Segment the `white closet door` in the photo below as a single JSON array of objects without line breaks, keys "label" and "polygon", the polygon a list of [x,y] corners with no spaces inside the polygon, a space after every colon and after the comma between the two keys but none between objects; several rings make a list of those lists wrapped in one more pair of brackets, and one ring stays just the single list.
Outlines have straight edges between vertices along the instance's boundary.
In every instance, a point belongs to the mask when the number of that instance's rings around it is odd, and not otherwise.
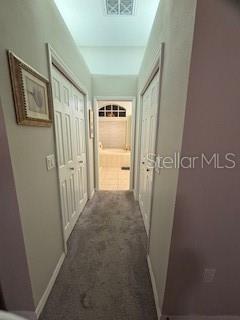
[{"label": "white closet door", "polygon": [[86,163],[86,149],[85,126],[84,102],[84,96],[73,86],[73,99],[74,103],[73,112],[73,120],[74,138],[75,152],[76,166],[75,164],[76,172],[76,179],[77,183],[76,186],[77,202],[78,212],[82,212],[83,209],[87,201],[87,181],[86,170],[87,172]]},{"label": "white closet door", "polygon": [[[65,237],[67,240],[87,200],[87,196],[84,195],[80,206],[79,193],[79,179],[81,180],[81,184],[84,185],[86,191],[86,155],[85,159],[79,146],[83,144],[85,149],[85,133],[84,112],[84,101],[82,95],[57,69],[53,68],[53,80],[52,78],[53,88],[54,112],[56,139],[57,145],[60,192],[63,218]],[[79,174],[80,160],[83,160],[84,168],[80,179]],[[84,128],[81,132],[80,119],[82,119]],[[81,153],[82,159],[78,158]]]},{"label": "white closet door", "polygon": [[[143,101],[142,120],[142,125],[141,142],[140,173],[140,177],[139,198],[139,202],[142,214],[143,214],[145,226],[146,226],[146,220],[147,222],[146,215],[145,205],[146,201],[146,168],[148,148],[147,145],[147,139],[149,128],[148,110],[149,102],[149,93],[147,90],[145,94],[143,97]],[[148,230],[147,226],[145,230]]]},{"label": "white closet door", "polygon": [[141,144],[140,182],[139,195],[139,202],[145,225],[147,233],[149,233],[150,223],[151,206],[154,169],[151,164],[148,160],[149,157],[154,155],[156,151],[156,141],[158,117],[158,110],[159,88],[159,73],[157,73],[144,94],[143,99],[142,123]]}]

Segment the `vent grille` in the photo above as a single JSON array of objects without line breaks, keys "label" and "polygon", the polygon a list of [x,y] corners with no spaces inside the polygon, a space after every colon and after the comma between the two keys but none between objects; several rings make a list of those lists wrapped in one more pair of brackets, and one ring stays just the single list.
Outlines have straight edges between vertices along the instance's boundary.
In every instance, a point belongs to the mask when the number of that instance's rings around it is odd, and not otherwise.
[{"label": "vent grille", "polygon": [[134,14],[135,2],[135,0],[105,0],[106,11],[107,15],[125,15],[129,16]]}]

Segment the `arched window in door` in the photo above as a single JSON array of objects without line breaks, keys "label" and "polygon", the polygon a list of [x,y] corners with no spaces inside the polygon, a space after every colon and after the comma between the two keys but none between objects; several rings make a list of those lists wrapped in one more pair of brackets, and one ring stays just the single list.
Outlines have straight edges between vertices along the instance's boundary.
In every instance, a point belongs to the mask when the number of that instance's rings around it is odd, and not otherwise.
[{"label": "arched window in door", "polygon": [[99,117],[126,117],[126,110],[125,108],[118,105],[107,105],[105,106],[100,108],[99,111]]}]

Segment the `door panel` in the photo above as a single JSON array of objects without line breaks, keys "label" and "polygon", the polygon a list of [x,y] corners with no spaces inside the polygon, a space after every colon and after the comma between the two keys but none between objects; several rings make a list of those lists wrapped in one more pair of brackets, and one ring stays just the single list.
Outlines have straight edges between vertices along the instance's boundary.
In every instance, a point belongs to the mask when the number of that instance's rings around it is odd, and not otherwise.
[{"label": "door panel", "polygon": [[65,238],[68,238],[75,224],[87,201],[87,193],[83,190],[87,190],[86,186],[87,182],[86,177],[86,159],[85,146],[86,142],[85,137],[84,99],[84,97],[58,70],[53,67],[53,86],[55,130],[57,147],[58,163],[60,186],[60,190]]},{"label": "door panel", "polygon": [[64,164],[64,151],[63,134],[62,120],[61,113],[57,111],[55,113],[55,127],[56,135],[58,146],[57,150],[58,156],[59,165],[62,167]]},{"label": "door panel", "polygon": [[81,167],[77,169],[77,174],[78,190],[78,201],[81,203],[83,201],[83,197],[82,182],[83,178],[82,180],[82,167]]},{"label": "door panel", "polygon": [[67,187],[67,180],[65,180],[61,182],[61,198],[63,214],[64,230],[67,237],[67,239],[70,234],[70,225],[69,208],[68,194]]},{"label": "door panel", "polygon": [[153,185],[154,169],[150,160],[154,158],[155,153],[158,115],[159,81],[159,72],[154,78],[147,89],[143,96],[142,124],[141,141],[140,174],[139,201],[140,207],[144,220],[145,226],[147,233],[149,233],[150,221],[151,208],[152,190]]},{"label": "door panel", "polygon": [[66,137],[65,135],[66,151],[66,159],[68,163],[71,163],[73,160],[72,144],[71,127],[71,121],[70,116],[69,114],[65,114],[64,119],[65,117],[65,129]]},{"label": "door panel", "polygon": [[84,101],[84,96],[77,90],[73,87],[73,97],[74,105],[73,114],[74,120],[75,144],[75,149],[76,165],[75,163],[77,173],[76,177],[77,181],[77,190],[76,188],[77,196],[77,206],[81,212],[87,201],[87,193],[83,191],[86,190],[87,181],[86,176],[86,156],[85,149],[86,151],[85,126]]},{"label": "door panel", "polygon": [[81,155],[81,148],[80,133],[80,119],[76,117],[75,120],[75,131],[76,147],[76,151],[77,157],[80,157]]}]

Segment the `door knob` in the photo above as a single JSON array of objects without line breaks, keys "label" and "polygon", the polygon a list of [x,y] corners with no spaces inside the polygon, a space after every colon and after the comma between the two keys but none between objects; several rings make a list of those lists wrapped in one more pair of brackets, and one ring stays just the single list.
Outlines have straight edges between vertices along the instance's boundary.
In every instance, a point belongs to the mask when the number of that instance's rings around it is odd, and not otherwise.
[{"label": "door knob", "polygon": [[149,170],[151,169],[146,169],[147,172],[151,171]]},{"label": "door knob", "polygon": [[143,160],[142,164],[144,165],[145,163]]}]

